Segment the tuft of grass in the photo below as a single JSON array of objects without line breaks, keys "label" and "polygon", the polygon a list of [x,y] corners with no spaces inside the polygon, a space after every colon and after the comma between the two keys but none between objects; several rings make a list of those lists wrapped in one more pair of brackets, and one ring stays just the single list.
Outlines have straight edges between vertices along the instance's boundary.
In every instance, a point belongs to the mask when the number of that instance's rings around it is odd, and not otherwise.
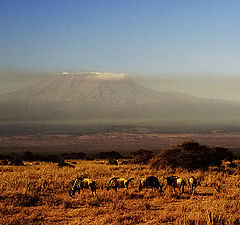
[{"label": "tuft of grass", "polygon": [[145,203],[145,208],[148,210],[150,210],[151,206],[149,203]]},{"label": "tuft of grass", "polygon": [[32,195],[18,193],[13,196],[14,200],[13,199],[14,203],[14,206],[29,207],[36,206],[40,204],[40,197],[38,196],[30,196]]},{"label": "tuft of grass", "polygon": [[94,200],[89,200],[88,203],[89,206],[92,207],[100,207],[101,203],[102,202],[98,199],[92,199]]},{"label": "tuft of grass", "polygon": [[66,209],[73,208],[72,202],[68,201],[64,201],[64,208]]}]

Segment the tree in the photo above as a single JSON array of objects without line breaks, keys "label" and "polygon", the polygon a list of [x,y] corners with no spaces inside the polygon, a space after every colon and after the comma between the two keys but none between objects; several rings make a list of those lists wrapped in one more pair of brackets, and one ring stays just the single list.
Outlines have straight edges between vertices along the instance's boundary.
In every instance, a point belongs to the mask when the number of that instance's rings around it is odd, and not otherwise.
[{"label": "tree", "polygon": [[160,153],[153,158],[150,163],[151,167],[157,169],[161,168],[164,169],[170,167],[174,169],[179,167],[184,168],[190,170],[201,168],[206,168],[210,166],[210,165],[215,166],[221,166],[221,161],[225,159],[229,160],[233,160],[233,155],[228,149],[224,148],[214,147],[216,148],[211,148],[205,145],[201,145],[195,141],[189,141],[174,147],[161,150]]},{"label": "tree", "polygon": [[131,152],[131,154],[133,158],[133,162],[137,164],[147,164],[149,161],[154,155],[152,151],[148,150],[140,149],[140,150],[133,152]]}]

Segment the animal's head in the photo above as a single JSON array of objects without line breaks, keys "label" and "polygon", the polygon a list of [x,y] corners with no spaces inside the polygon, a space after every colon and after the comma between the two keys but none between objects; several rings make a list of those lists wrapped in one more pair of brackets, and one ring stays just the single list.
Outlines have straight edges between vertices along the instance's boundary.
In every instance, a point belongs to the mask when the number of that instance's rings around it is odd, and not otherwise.
[{"label": "animal's head", "polygon": [[79,186],[82,180],[82,178],[76,178],[72,183],[71,181],[72,186],[70,190],[69,191],[69,196],[73,198],[77,190],[80,194],[80,187]]},{"label": "animal's head", "polygon": [[128,179],[127,183],[128,181],[128,183],[134,180],[134,178],[129,178],[131,179]]},{"label": "animal's head", "polygon": [[74,198],[74,196],[76,192],[76,191],[77,190],[71,189],[69,191],[69,196],[72,198]]},{"label": "animal's head", "polygon": [[88,177],[85,175],[80,175],[82,176],[77,176],[79,177],[75,178],[81,181],[85,179],[86,178]]}]

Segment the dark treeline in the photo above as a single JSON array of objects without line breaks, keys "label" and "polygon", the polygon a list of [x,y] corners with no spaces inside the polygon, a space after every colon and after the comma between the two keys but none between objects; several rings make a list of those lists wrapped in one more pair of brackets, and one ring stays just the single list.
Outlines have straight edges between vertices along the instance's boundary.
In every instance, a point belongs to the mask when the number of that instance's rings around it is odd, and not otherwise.
[{"label": "dark treeline", "polygon": [[118,159],[129,159],[131,160],[121,162],[139,164],[149,164],[151,168],[158,169],[164,169],[169,167],[173,168],[171,169],[182,168],[190,170],[202,169],[206,169],[210,166],[221,166],[222,160],[226,160],[232,162],[236,157],[233,153],[226,148],[218,147],[210,147],[202,145],[195,141],[188,141],[174,147],[168,148],[163,149],[155,153],[149,150],[142,149],[123,155],[125,153],[119,154],[121,153],[115,151],[90,153],[87,154],[82,152],[68,152],[55,154],[43,153],[34,153],[30,151],[27,151],[23,153],[12,153],[6,154],[0,153],[0,163],[3,165],[16,165],[18,166],[23,165],[23,161],[30,161],[28,162],[39,161],[58,163],[58,167],[69,166],[73,166],[63,160],[79,160],[77,159],[86,160],[99,160],[101,159],[108,160],[108,164],[113,165],[118,165]]},{"label": "dark treeline", "polygon": [[87,155],[84,153],[80,152],[64,153],[55,154],[41,153],[43,154],[38,153],[34,153],[30,151],[27,151],[23,153],[14,153],[6,154],[8,153],[2,154],[0,152],[0,159],[3,160],[9,160],[20,159],[24,161],[30,161],[28,162],[36,161],[40,161],[51,162],[55,163],[61,160],[66,159],[87,159]]},{"label": "dark treeline", "polygon": [[91,153],[87,154],[82,152],[77,152],[65,153],[67,152],[61,153],[57,153],[53,154],[45,153],[39,154],[41,153],[34,153],[30,151],[26,151],[23,153],[0,153],[0,160],[7,160],[11,161],[16,159],[20,159],[24,161],[30,161],[28,162],[36,161],[40,161],[51,162],[55,163],[61,161],[61,160],[76,159],[84,159],[88,160],[103,159],[119,159],[128,158],[130,157],[124,156],[118,152],[114,151],[109,152]]}]

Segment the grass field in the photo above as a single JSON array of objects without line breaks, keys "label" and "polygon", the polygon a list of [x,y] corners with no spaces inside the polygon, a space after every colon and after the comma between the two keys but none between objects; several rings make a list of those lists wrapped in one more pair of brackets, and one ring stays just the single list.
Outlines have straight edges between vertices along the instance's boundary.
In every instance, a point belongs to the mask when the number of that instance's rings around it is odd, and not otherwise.
[{"label": "grass field", "polygon": [[[121,165],[117,166],[109,165],[104,161],[94,161],[78,160],[74,168],[68,167],[58,168],[56,164],[41,162],[25,162],[25,166],[0,166],[0,224],[240,224],[240,161],[236,161],[238,166],[235,168],[226,168],[220,172],[216,168],[211,168],[207,171],[201,171],[189,172],[185,170],[179,169],[175,171],[170,170],[151,170],[149,166],[143,166],[131,164]],[[182,195],[178,191],[174,192],[171,187],[165,187],[163,193],[149,189],[138,192],[139,178],[148,176],[149,175],[154,175],[160,178],[164,176],[176,175],[186,179],[193,175],[201,182],[201,186],[197,187],[195,196],[191,196],[187,187]],[[120,189],[116,192],[113,190],[97,189],[97,195],[93,197],[90,190],[84,190],[80,195],[76,194],[74,199],[69,197],[68,192],[71,185],[71,181],[78,176],[86,174],[89,178],[94,179],[99,187],[106,186],[110,178],[115,176],[127,178],[134,177],[135,179],[130,185],[129,190],[124,189]],[[217,192],[216,185],[220,185],[220,189]]]}]

